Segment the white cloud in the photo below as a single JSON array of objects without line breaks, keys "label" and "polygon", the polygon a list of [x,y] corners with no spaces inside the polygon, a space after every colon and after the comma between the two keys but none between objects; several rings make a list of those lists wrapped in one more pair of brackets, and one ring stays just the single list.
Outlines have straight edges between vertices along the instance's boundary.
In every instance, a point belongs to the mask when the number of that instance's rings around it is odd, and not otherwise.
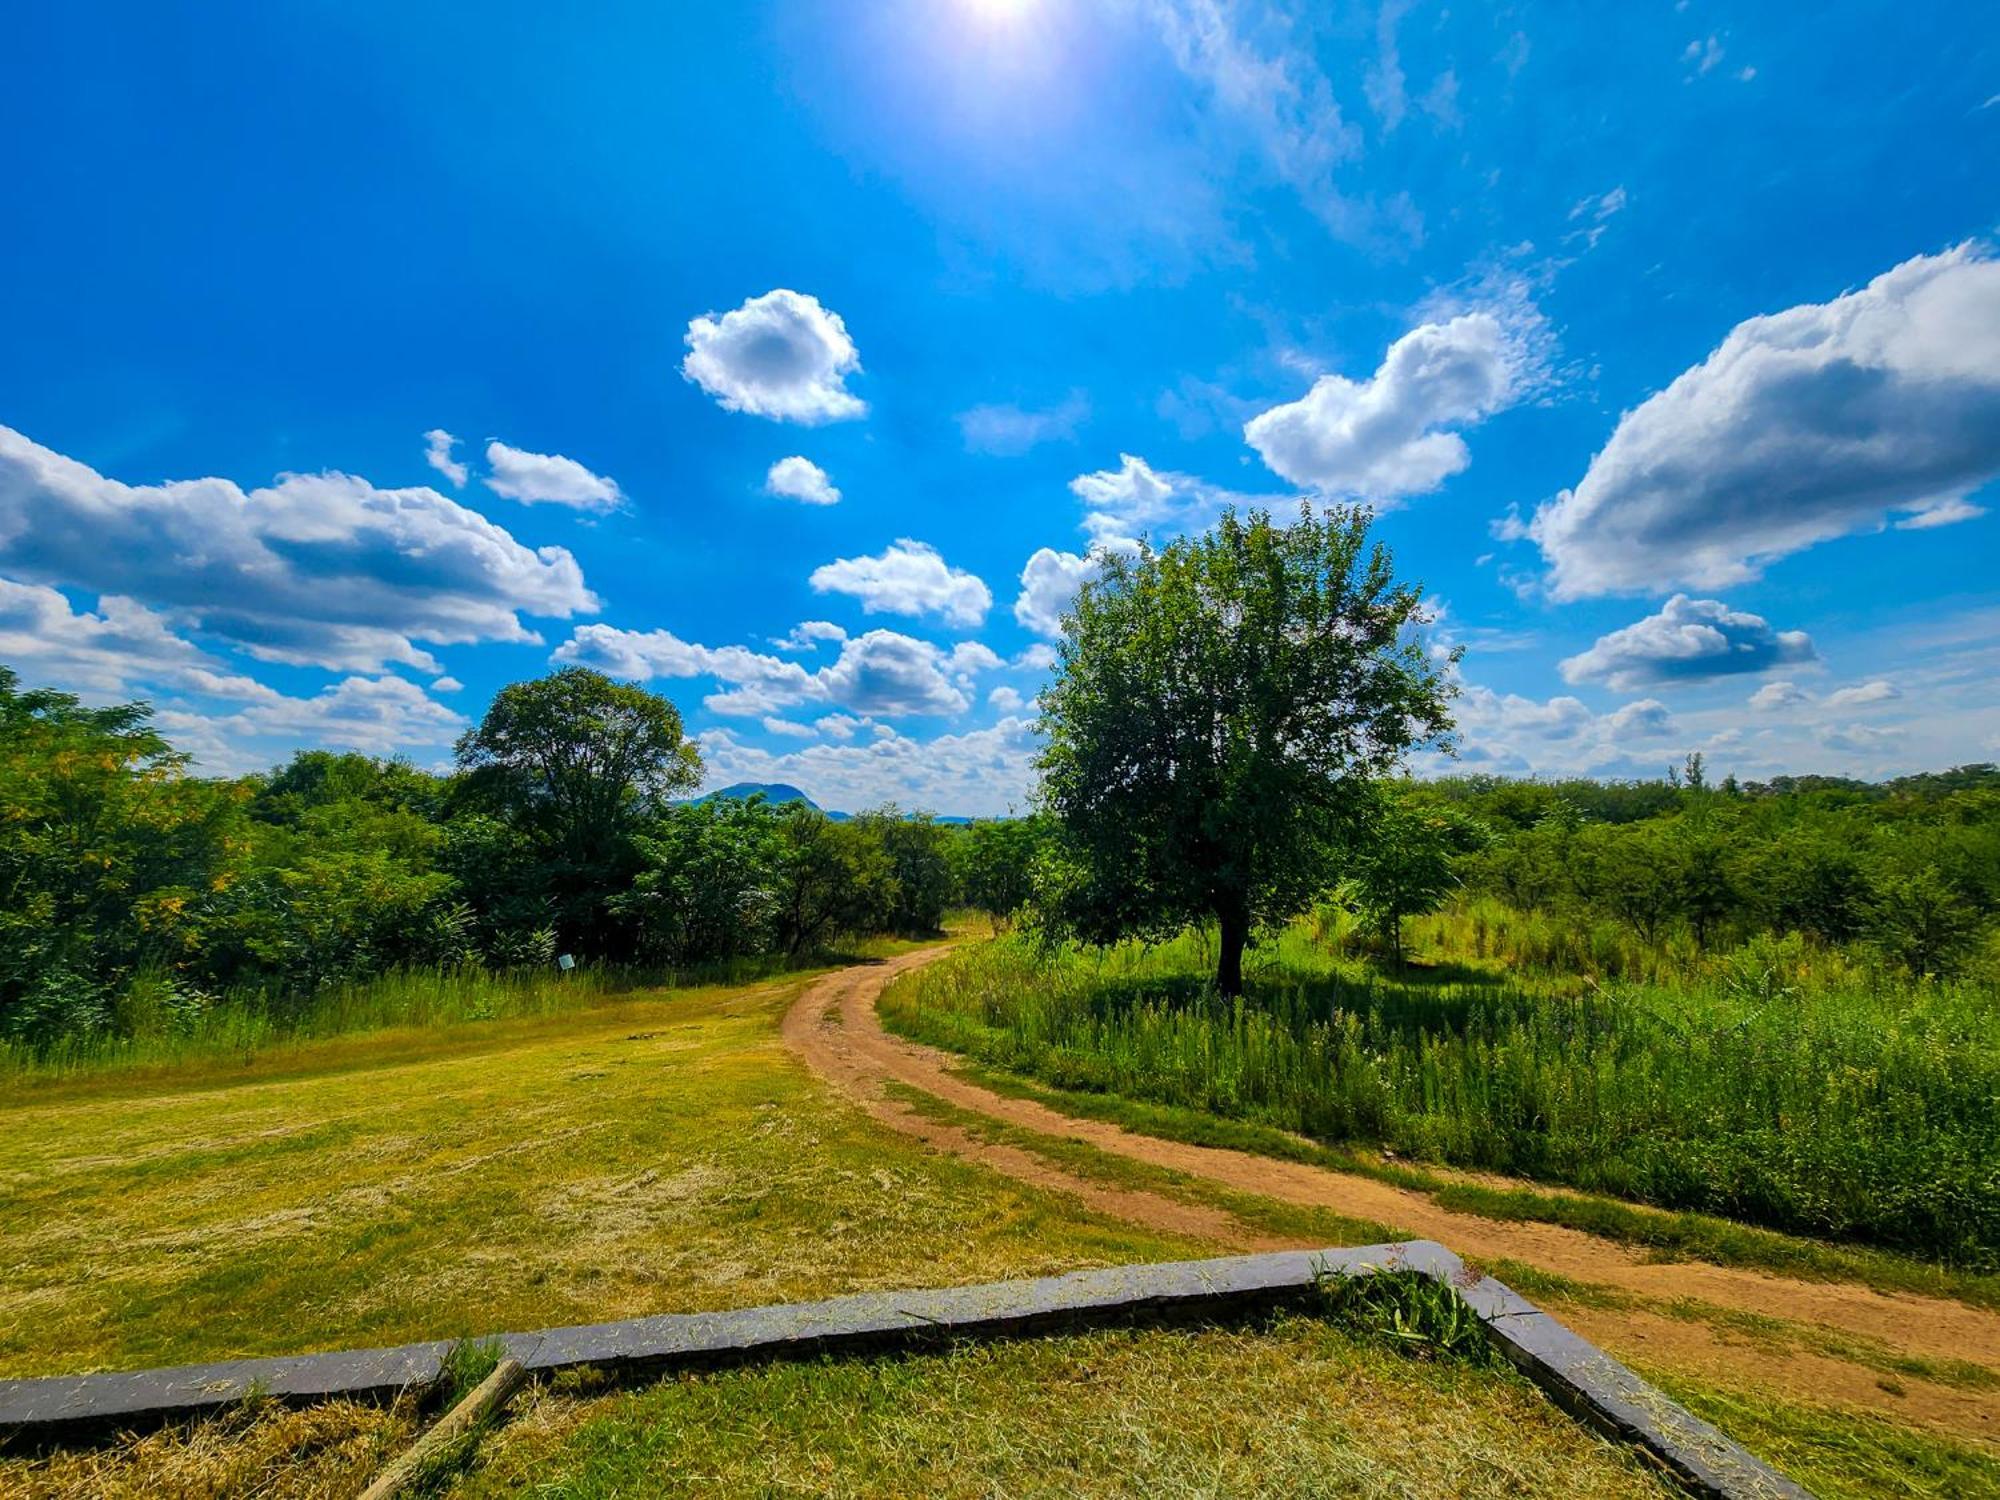
[{"label": "white cloud", "polygon": [[443,429],[432,429],[424,434],[426,442],[426,462],[456,487],[462,488],[468,480],[468,465],[453,458],[452,453],[458,439]]},{"label": "white cloud", "polygon": [[766,493],[812,505],[831,506],[841,500],[841,491],[831,483],[825,470],[802,456],[794,455],[779,460],[768,469],[765,487]]},{"label": "white cloud", "polygon": [[690,321],[685,340],[690,351],[681,365],[684,374],[729,410],[812,425],[863,416],[867,406],[845,388],[846,377],[861,370],[858,353],[842,319],[812,296],[778,288],[719,316],[712,313]]},{"label": "white cloud", "polygon": [[604,625],[582,625],[554,654],[555,661],[589,666],[628,679],[714,677],[726,689],[706,696],[704,706],[719,714],[756,718],[803,705],[826,705],[866,716],[943,715],[963,711],[970,699],[954,679],[966,679],[984,660],[962,647],[952,652],[892,631],[874,630],[845,641],[835,662],[811,671],[796,662],[754,652],[743,646],[710,647],[685,641],[665,630],[635,632]]},{"label": "white cloud", "polygon": [[1604,721],[1607,734],[1616,738],[1655,737],[1673,732],[1674,724],[1670,713],[1664,704],[1654,699],[1646,699],[1624,705],[1608,716]]},{"label": "white cloud", "polygon": [[292,698],[274,694],[256,701],[234,715],[212,721],[220,729],[372,754],[402,753],[413,747],[447,745],[467,723],[462,715],[428,697],[420,687],[400,677],[377,678],[349,677],[310,698]]},{"label": "white cloud", "polygon": [[1552,595],[1559,599],[1687,585],[1713,589],[1756,578],[1768,562],[1849,533],[1881,528],[1899,512],[1907,524],[1936,525],[1980,515],[1967,497],[2000,474],[2000,266],[1982,249],[1967,244],[1940,255],[1913,257],[1852,294],[1740,323],[1707,360],[1625,415],[1578,485],[1540,508],[1526,529],[1550,564]]},{"label": "white cloud", "polygon": [[848,637],[844,628],[832,622],[812,620],[797,624],[786,636],[774,639],[772,643],[782,650],[789,652],[815,651],[822,642],[844,642]]},{"label": "white cloud", "polygon": [[431,683],[431,691],[438,693],[450,693],[462,691],[465,685],[457,678],[447,675],[438,678]]},{"label": "white cloud", "polygon": [[1530,378],[1531,355],[1523,339],[1492,311],[1475,311],[1413,329],[1391,345],[1375,375],[1361,382],[1332,374],[1321,376],[1303,398],[1268,409],[1245,424],[1244,437],[1273,471],[1294,483],[1328,493],[1382,503],[1434,490],[1471,462],[1464,439],[1449,428],[1475,424],[1515,401]]},{"label": "white cloud", "polygon": [[1865,683],[1841,688],[1827,695],[1823,703],[1830,708],[1855,708],[1898,700],[1904,695],[1891,681],[1877,679]]},{"label": "white cloud", "polygon": [[177,690],[235,699],[264,696],[271,691],[250,678],[231,674],[205,651],[174,633],[167,618],[126,597],[103,596],[96,612],[78,611],[57,589],[0,579],[0,663],[15,667],[31,682],[101,699],[132,696],[145,686],[164,686]]},{"label": "white cloud", "polygon": [[1024,649],[1012,664],[1015,669],[1046,672],[1057,664],[1059,658],[1054,648],[1046,644],[1037,642]]},{"label": "white cloud", "polygon": [[727,730],[712,730],[698,737],[711,787],[742,780],[780,781],[799,786],[823,807],[855,812],[893,801],[906,809],[974,816],[1000,815],[1025,810],[1034,781],[1033,759],[1040,745],[1029,723],[1010,715],[992,727],[920,741],[898,734],[888,725],[875,725],[873,738],[838,744],[823,743],[777,752],[744,744]]},{"label": "white cloud", "polygon": [[536,642],[520,615],[567,617],[598,608],[573,556],[559,546],[530,549],[485,517],[426,487],[384,490],[341,472],[282,475],[275,485],[246,492],[227,479],[208,478],[141,486],[125,485],[0,426],[0,566],[18,579],[136,599],[234,642],[258,657],[356,672],[394,661],[434,673],[438,663],[413,643]]},{"label": "white cloud", "polygon": [[866,614],[891,613],[912,616],[935,615],[954,626],[971,627],[982,623],[993,601],[989,587],[972,573],[949,566],[933,546],[906,538],[898,540],[879,555],[837,560],[816,569],[808,580],[815,592],[844,594],[859,599]]},{"label": "white cloud", "polygon": [[1705,75],[1720,64],[1725,54],[1717,36],[1712,34],[1704,40],[1700,39],[1690,42],[1682,53],[1682,61],[1694,68],[1697,75]]},{"label": "white cloud", "polygon": [[1658,774],[1670,756],[1662,742],[1682,729],[1663,704],[1646,698],[1599,715],[1574,696],[1560,695],[1543,700],[1493,690],[1478,683],[1466,683],[1455,708],[1459,729],[1459,754],[1456,760],[1428,753],[1412,758],[1420,774],[1450,774],[1468,769],[1516,774],[1620,776]]},{"label": "white cloud", "polygon": [[1022,694],[1012,686],[1002,685],[992,689],[988,695],[988,703],[1006,714],[1018,713],[1023,706],[1025,701]]},{"label": "white cloud", "polygon": [[1021,574],[1021,590],[1014,607],[1015,620],[1025,628],[1052,639],[1061,636],[1061,615],[1069,608],[1082,584],[1095,575],[1097,564],[1086,556],[1041,547],[1030,557]]},{"label": "white cloud", "polygon": [[537,454],[512,447],[496,440],[489,443],[485,453],[490,472],[484,483],[498,495],[525,503],[550,503],[583,510],[616,510],[624,498],[617,484],[608,477],[596,475],[581,464],[565,456]]},{"label": "white cloud", "polygon": [[1819,731],[1820,742],[1828,748],[1854,755],[1872,757],[1897,749],[1908,735],[1904,728],[1850,724],[1837,726],[1823,726]]},{"label": "white cloud", "polygon": [[1090,416],[1089,401],[1082,391],[1072,391],[1063,401],[1052,407],[1037,409],[1008,404],[979,405],[957,415],[964,445],[969,451],[998,456],[1016,456],[1046,442],[1074,440],[1078,426]]},{"label": "white cloud", "polygon": [[1121,452],[1119,469],[1086,473],[1071,480],[1070,489],[1087,508],[1082,527],[1095,544],[1117,550],[1136,550],[1138,535],[1149,534],[1158,540],[1178,533],[1206,530],[1225,508],[1270,507],[1284,503],[1289,497],[1252,495],[1223,489],[1187,474],[1153,468],[1141,457]]},{"label": "white cloud", "polygon": [[1774,712],[1812,702],[1811,695],[1789,680],[1778,680],[1765,685],[1748,698],[1748,706],[1759,712]]},{"label": "white cloud", "polygon": [[767,732],[781,737],[809,739],[814,737],[815,731],[812,726],[802,724],[775,716],[764,716],[761,721],[763,727]]},{"label": "white cloud", "polygon": [[1602,682],[1616,689],[1705,681],[1719,677],[1762,672],[1818,659],[1811,638],[1803,631],[1776,632],[1763,617],[1730,608],[1721,601],[1676,594],[1655,614],[1601,637],[1587,651],[1563,660],[1560,671],[1567,682]]}]

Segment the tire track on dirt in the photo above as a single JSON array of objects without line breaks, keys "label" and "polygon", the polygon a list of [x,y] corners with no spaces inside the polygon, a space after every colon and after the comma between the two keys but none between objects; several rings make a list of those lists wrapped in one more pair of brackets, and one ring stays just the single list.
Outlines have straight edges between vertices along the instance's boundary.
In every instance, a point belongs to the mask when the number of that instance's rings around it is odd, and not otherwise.
[{"label": "tire track on dirt", "polygon": [[[1001,1095],[954,1072],[952,1055],[887,1034],[874,1006],[889,981],[950,951],[943,945],[835,973],[809,987],[784,1017],[782,1029],[787,1046],[818,1074],[888,1127],[1041,1188],[1072,1195],[1093,1209],[1162,1230],[1247,1249],[1295,1247],[1301,1242],[1258,1233],[1224,1211],[1112,1185],[1061,1169],[1033,1153],[930,1118],[885,1093],[893,1081],[997,1122],[1068,1139],[1234,1190],[1392,1225],[1410,1236],[1435,1239],[1471,1261],[1508,1259],[1658,1303],[1690,1301],[1858,1336],[1910,1357],[1967,1361],[2000,1371],[2000,1314],[1946,1299],[1882,1292],[1853,1283],[1802,1281],[1752,1269],[1689,1261],[1655,1262],[1629,1247],[1561,1226],[1490,1219],[1440,1207],[1427,1195],[1335,1169],[1139,1134],[1117,1125],[1065,1115],[1038,1102]],[[1940,1384],[1909,1375],[1885,1382],[1874,1369],[1817,1351],[1781,1351],[1655,1311],[1569,1307],[1563,1319],[1622,1359],[1697,1376],[1709,1374],[1802,1399],[1860,1407],[1991,1442],[2000,1434],[2000,1392]]]}]

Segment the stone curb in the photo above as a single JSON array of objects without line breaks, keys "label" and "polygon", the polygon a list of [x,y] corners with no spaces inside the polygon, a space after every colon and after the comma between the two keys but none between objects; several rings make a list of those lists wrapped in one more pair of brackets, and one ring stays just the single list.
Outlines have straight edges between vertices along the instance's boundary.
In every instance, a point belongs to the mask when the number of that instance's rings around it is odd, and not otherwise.
[{"label": "stone curb", "polygon": [[[1508,1359],[1570,1413],[1607,1436],[1639,1447],[1695,1494],[1725,1500],[1811,1500],[1808,1493],[1494,1279],[1474,1273],[1444,1246],[1422,1240],[1356,1248],[1280,1252],[1188,1262],[1135,1265],[963,1287],[864,1294],[723,1312],[667,1315],[501,1336],[508,1351],[536,1375],[586,1367],[625,1376],[746,1361],[898,1347],[953,1338],[1006,1336],[1129,1317],[1240,1311],[1302,1299],[1324,1274],[1363,1275],[1386,1269],[1409,1270],[1448,1284],[1481,1319]],[[132,1372],[0,1381],[0,1436],[37,1442],[197,1418],[255,1396],[301,1405],[337,1397],[382,1401],[436,1381],[453,1344],[434,1341],[391,1348],[245,1360]]]}]

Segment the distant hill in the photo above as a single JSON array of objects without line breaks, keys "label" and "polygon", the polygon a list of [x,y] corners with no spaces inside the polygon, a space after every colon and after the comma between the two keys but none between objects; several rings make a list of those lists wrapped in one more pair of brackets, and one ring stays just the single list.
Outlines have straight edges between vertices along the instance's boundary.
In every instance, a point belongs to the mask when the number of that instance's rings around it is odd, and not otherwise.
[{"label": "distant hill", "polygon": [[837,821],[845,821],[851,814],[821,808],[800,789],[790,784],[743,782],[724,787],[691,800],[701,802],[719,799],[745,800],[760,794],[772,805],[801,802]]},{"label": "distant hill", "polygon": [[[772,805],[800,802],[821,812],[832,821],[845,821],[851,818],[850,812],[823,809],[800,789],[790,784],[743,782],[729,785],[690,800],[697,803],[724,798],[742,800],[760,794]],[[962,816],[945,815],[936,817],[935,822],[946,824],[966,824],[975,820]]]}]

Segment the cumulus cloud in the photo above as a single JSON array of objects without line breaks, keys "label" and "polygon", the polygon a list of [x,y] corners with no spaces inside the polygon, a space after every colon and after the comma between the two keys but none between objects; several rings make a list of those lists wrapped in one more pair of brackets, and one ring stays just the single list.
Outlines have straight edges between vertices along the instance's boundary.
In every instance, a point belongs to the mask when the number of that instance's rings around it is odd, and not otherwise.
[{"label": "cumulus cloud", "polygon": [[1515,401],[1527,382],[1531,357],[1520,336],[1492,311],[1474,311],[1418,327],[1392,344],[1375,374],[1359,382],[1337,374],[1322,375],[1303,398],[1268,409],[1246,423],[1243,436],[1272,470],[1297,485],[1381,504],[1434,490],[1470,464],[1468,445],[1452,428],[1473,425]]},{"label": "cumulus cloud", "polygon": [[455,487],[462,488],[468,480],[468,469],[465,463],[455,460],[452,455],[458,439],[450,433],[440,428],[430,430],[424,434],[426,442],[426,462]]},{"label": "cumulus cloud", "polygon": [[1674,727],[1671,714],[1664,704],[1654,699],[1646,699],[1624,705],[1605,718],[1606,733],[1617,738],[1653,737],[1671,733]]},{"label": "cumulus cloud", "polygon": [[1025,809],[1034,780],[1033,759],[1040,745],[1029,722],[1010,715],[991,727],[919,741],[879,724],[867,740],[852,734],[845,743],[823,743],[776,751],[745,744],[726,729],[709,730],[698,738],[711,787],[738,781],[780,781],[801,787],[821,806],[852,811],[894,802],[907,809],[977,816],[1003,815]]},{"label": "cumulus cloud", "polygon": [[777,461],[768,470],[765,487],[766,493],[812,505],[829,506],[838,503],[842,492],[831,483],[825,470],[802,456],[793,455]]},{"label": "cumulus cloud", "polygon": [[1041,547],[1030,557],[1020,576],[1021,589],[1014,606],[1015,620],[1024,627],[1050,639],[1058,638],[1062,633],[1061,616],[1070,606],[1083,583],[1095,575],[1097,565],[1090,557]]},{"label": "cumulus cloud", "polygon": [[843,594],[860,600],[865,614],[890,613],[912,616],[935,615],[954,626],[973,627],[982,623],[992,603],[991,589],[974,574],[948,565],[938,551],[928,544],[906,538],[897,540],[880,555],[841,559],[815,569],[809,580],[815,592]]},{"label": "cumulus cloud", "polygon": [[526,504],[549,503],[584,510],[609,510],[617,508],[625,499],[617,484],[608,477],[596,475],[581,464],[565,456],[537,454],[512,447],[496,440],[489,443],[485,453],[490,472],[484,483],[497,494]]},{"label": "cumulus cloud", "polygon": [[723,314],[709,314],[690,321],[685,340],[689,350],[681,371],[728,410],[812,425],[862,416],[866,405],[845,388],[846,377],[861,370],[858,352],[841,318],[811,295],[778,288]]},{"label": "cumulus cloud", "polygon": [[1811,695],[1794,683],[1787,680],[1777,680],[1764,685],[1748,698],[1748,707],[1760,712],[1774,712],[1812,702]]},{"label": "cumulus cloud", "polygon": [[1018,713],[1023,706],[1025,701],[1022,694],[1015,688],[1007,685],[994,687],[988,695],[988,703],[1006,714]]},{"label": "cumulus cloud", "polygon": [[464,687],[463,681],[451,676],[447,675],[436,678],[431,684],[431,691],[439,693],[450,693],[462,691]]},{"label": "cumulus cloud", "polygon": [[763,727],[767,732],[780,737],[809,739],[815,737],[815,730],[811,726],[774,716],[764,716],[761,721]]},{"label": "cumulus cloud", "polygon": [[1037,409],[1008,404],[979,405],[957,415],[965,447],[970,451],[997,456],[1016,456],[1046,442],[1074,440],[1078,426],[1088,417],[1090,408],[1085,394],[1074,390],[1062,402],[1050,407]]},{"label": "cumulus cloud", "polygon": [[1184,473],[1154,469],[1144,458],[1121,452],[1119,469],[1094,471],[1075,477],[1069,489],[1087,507],[1082,527],[1095,544],[1117,550],[1135,550],[1140,534],[1159,536],[1208,529],[1226,507],[1275,506],[1289,497],[1250,495],[1221,488]]},{"label": "cumulus cloud", "polygon": [[774,639],[773,643],[781,650],[792,652],[815,651],[822,642],[844,642],[848,637],[844,628],[832,622],[812,620],[797,624],[786,636]]},{"label": "cumulus cloud", "polygon": [[1829,708],[1855,708],[1897,700],[1902,697],[1901,691],[1890,681],[1879,679],[1865,683],[1841,688],[1829,694],[1824,701]]},{"label": "cumulus cloud", "polygon": [[363,479],[336,472],[282,475],[274,485],[247,491],[220,477],[127,486],[0,426],[0,568],[21,580],[135,599],[237,643],[262,658],[358,672],[393,661],[434,672],[438,663],[413,643],[536,642],[520,616],[568,617],[598,608],[573,556],[561,547],[530,549],[485,517],[428,488],[378,489]]},{"label": "cumulus cloud", "polygon": [[836,661],[812,671],[798,663],[737,646],[712,647],[685,641],[666,630],[635,632],[604,625],[583,625],[555,653],[555,661],[594,667],[617,677],[634,679],[714,677],[724,688],[703,700],[711,712],[755,718],[806,705],[823,705],[863,716],[952,715],[968,706],[967,690],[977,672],[999,664],[999,659],[977,643],[963,643],[952,651],[894,632],[878,629],[844,641]]},{"label": "cumulus cloud", "polygon": [[1659,774],[1655,761],[1669,759],[1662,741],[1680,731],[1678,723],[1659,700],[1643,699],[1599,715],[1574,696],[1560,695],[1544,700],[1494,690],[1482,684],[1465,683],[1456,707],[1459,747],[1457,762],[1429,754],[1416,758],[1416,768],[1427,774],[1448,773],[1468,767],[1514,774],[1611,775]]},{"label": "cumulus cloud", "polygon": [[126,597],[104,596],[95,611],[79,610],[57,589],[0,579],[0,661],[16,668],[30,681],[97,698],[131,697],[141,686],[159,686],[236,700],[271,694],[255,680],[231,673],[205,651],[177,635],[165,617]]},{"label": "cumulus cloud", "polygon": [[1601,682],[1621,691],[1644,686],[1705,681],[1719,677],[1756,673],[1815,660],[1818,654],[1805,631],[1775,631],[1763,617],[1730,608],[1720,601],[1676,594],[1655,614],[1599,638],[1589,650],[1563,660],[1560,671],[1567,682]]},{"label": "cumulus cloud", "polygon": [[1915,257],[1837,299],[1739,323],[1707,359],[1623,417],[1576,487],[1541,507],[1527,528],[1550,566],[1550,592],[1557,599],[1685,586],[1716,588],[1756,578],[1768,563],[1834,537],[1883,527],[1897,514],[1905,525],[1943,525],[1982,513],[1967,497],[2000,474],[2000,267],[1983,248],[1966,244],[1940,255]]}]

